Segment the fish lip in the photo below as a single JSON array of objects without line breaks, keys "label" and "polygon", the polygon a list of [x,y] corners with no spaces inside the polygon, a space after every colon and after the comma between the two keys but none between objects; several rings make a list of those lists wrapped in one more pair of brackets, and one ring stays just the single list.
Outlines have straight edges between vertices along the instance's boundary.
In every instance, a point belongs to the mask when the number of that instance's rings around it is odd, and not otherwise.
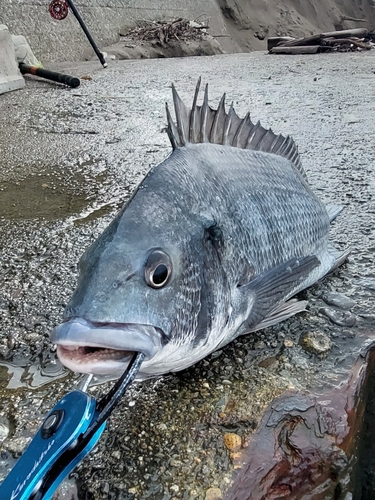
[{"label": "fish lip", "polygon": [[126,323],[104,323],[92,322],[80,317],[69,317],[62,323],[54,328],[50,338],[52,342],[58,346],[58,354],[63,363],[65,358],[72,347],[89,347],[114,350],[117,351],[126,351],[129,356],[124,356],[124,359],[136,352],[141,352],[145,354],[145,359],[149,360],[161,349],[165,335],[161,329],[150,325]]}]

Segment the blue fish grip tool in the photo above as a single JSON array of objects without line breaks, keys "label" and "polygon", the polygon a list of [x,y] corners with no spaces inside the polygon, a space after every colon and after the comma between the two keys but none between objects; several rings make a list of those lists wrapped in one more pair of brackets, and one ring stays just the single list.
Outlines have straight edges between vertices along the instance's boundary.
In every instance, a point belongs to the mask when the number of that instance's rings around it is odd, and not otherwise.
[{"label": "blue fish grip tool", "polygon": [[74,468],[92,449],[98,441],[106,426],[106,421],[126,390],[133,381],[145,356],[143,353],[134,353],[133,357],[124,373],[107,394],[98,401],[84,391],[88,388],[88,382],[83,390],[74,390],[63,397],[48,414],[33,440],[0,486],[0,500],[49,500],[63,480]]}]

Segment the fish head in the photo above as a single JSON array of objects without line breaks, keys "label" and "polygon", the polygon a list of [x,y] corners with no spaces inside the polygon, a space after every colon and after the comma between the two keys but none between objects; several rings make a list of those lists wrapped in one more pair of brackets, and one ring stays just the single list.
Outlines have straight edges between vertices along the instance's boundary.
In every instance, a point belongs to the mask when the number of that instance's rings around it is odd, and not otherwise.
[{"label": "fish head", "polygon": [[57,354],[62,363],[72,370],[84,373],[109,374],[124,371],[134,352],[142,352],[146,355],[138,378],[144,378],[182,369],[196,362],[191,351],[196,347],[198,332],[206,333],[208,319],[204,281],[204,231],[201,222],[193,222],[190,217],[179,221],[171,206],[161,206],[160,198],[153,203],[151,193],[143,203],[136,199],[122,211],[85,253],[80,260],[78,285],[64,312],[64,321],[54,329],[51,339],[57,346]]}]

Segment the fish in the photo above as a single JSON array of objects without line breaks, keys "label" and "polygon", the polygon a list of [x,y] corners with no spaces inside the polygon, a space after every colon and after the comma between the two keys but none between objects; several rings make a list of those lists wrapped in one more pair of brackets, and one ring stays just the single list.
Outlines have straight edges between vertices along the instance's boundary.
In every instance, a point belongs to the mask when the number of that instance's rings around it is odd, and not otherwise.
[{"label": "fish", "polygon": [[141,380],[185,369],[238,337],[273,325],[305,310],[307,302],[293,298],[297,293],[312,285],[343,263],[349,252],[335,249],[329,239],[330,224],[341,211],[343,207],[322,204],[309,186],[296,144],[290,136],[278,135],[251,120],[249,112],[241,119],[232,105],[226,110],[224,93],[216,110],[209,105],[207,84],[201,105],[197,105],[201,82],[199,78],[191,108],[186,106],[172,84],[175,120],[166,104],[167,131],[172,147],[170,156],[152,168],[106,229],[86,251],[80,260],[78,284],[63,314],[63,321],[52,331],[51,340],[57,347],[57,355],[63,365],[78,373],[114,374],[125,370],[135,352],[142,352],[145,357],[136,379]]}]

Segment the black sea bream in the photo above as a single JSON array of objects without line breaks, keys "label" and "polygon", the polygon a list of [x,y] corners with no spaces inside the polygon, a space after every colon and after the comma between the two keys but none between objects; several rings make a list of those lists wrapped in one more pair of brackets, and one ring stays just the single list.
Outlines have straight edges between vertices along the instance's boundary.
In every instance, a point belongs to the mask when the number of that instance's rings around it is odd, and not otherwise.
[{"label": "black sea bream", "polygon": [[241,120],[231,106],[226,114],[223,97],[216,111],[208,105],[207,86],[202,106],[197,106],[198,84],[191,110],[187,109],[173,87],[176,125],[167,109],[168,133],[173,149],[172,154],[160,164],[152,168],[131,198],[103,233],[81,258],[79,283],[64,313],[64,322],[53,331],[52,341],[58,345],[57,353],[62,363],[74,371],[104,374],[124,371],[135,350],[146,355],[138,375],[140,379],[184,369],[240,335],[247,334],[274,324],[304,310],[307,303],[289,299],[299,291],[311,285],[344,261],[347,254],[335,251],[329,243],[329,224],[341,209],[335,206],[325,207],[313,193],[307,182],[294,141],[265,129],[258,123],[254,125],[248,115]]}]

